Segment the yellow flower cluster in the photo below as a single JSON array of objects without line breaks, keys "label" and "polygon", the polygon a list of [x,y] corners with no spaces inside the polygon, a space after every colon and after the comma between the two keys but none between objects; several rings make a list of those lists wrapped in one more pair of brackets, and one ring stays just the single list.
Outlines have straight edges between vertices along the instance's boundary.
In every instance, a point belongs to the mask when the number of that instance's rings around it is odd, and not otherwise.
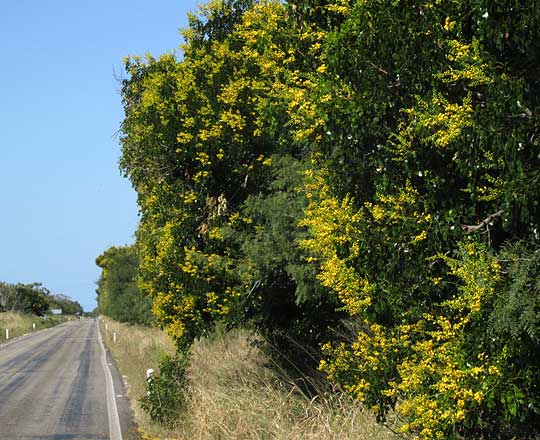
[{"label": "yellow flower cluster", "polygon": [[[355,211],[352,198],[346,197],[341,201],[329,195],[322,174],[309,171],[308,178],[312,180],[306,184],[305,190],[308,197],[312,200],[306,211],[306,217],[300,222],[300,226],[308,227],[312,232],[311,238],[302,241],[301,245],[312,254],[316,258],[321,261],[320,271],[317,277],[323,285],[333,290],[344,305],[348,313],[352,316],[360,314],[365,308],[371,304],[371,297],[374,287],[367,279],[360,276],[353,268],[348,265],[348,261],[359,256],[358,241],[361,235],[359,223],[363,216],[362,211]],[[348,249],[349,253],[348,257],[337,256],[337,247],[343,247]]]},{"label": "yellow flower cluster", "polygon": [[488,72],[488,65],[482,61],[480,54],[479,43],[476,39],[472,41],[472,44],[464,44],[457,40],[453,39],[447,41],[448,51],[447,58],[451,63],[452,67],[448,70],[434,76],[446,83],[455,83],[459,81],[464,81],[470,86],[474,86],[490,84],[493,80]]},{"label": "yellow flower cluster", "polygon": [[350,1],[348,0],[339,0],[332,2],[326,6],[326,8],[329,12],[336,13],[341,15],[346,16],[349,14],[350,10]]},{"label": "yellow flower cluster", "polygon": [[189,191],[182,193],[180,196],[184,204],[188,205],[191,204],[195,203],[197,200],[197,196],[195,192],[193,191]]},{"label": "yellow flower cluster", "polygon": [[494,289],[496,284],[501,278],[500,272],[501,268],[499,263],[495,257],[487,253],[487,250],[482,246],[471,242],[464,244],[462,249],[467,258],[463,260],[455,260],[443,255],[439,255],[449,266],[452,274],[461,280],[462,284],[456,297],[446,302],[445,305],[452,309],[457,310],[464,314],[464,323],[475,317],[480,311],[483,304],[490,300],[494,293]]},{"label": "yellow flower cluster", "polygon": [[401,427],[402,432],[419,432],[419,437],[426,440],[444,438],[448,428],[464,420],[467,414],[484,401],[485,396],[483,386],[488,376],[496,376],[498,372],[497,368],[490,364],[486,356],[479,356],[475,359],[464,359],[460,348],[466,317],[457,318],[455,322],[444,316],[435,316],[426,315],[424,319],[406,329],[407,333],[414,342],[410,345],[412,352],[399,366],[398,371],[402,381],[396,386],[402,398],[396,410],[410,421]]},{"label": "yellow flower cluster", "polygon": [[[447,276],[460,280],[453,297],[437,306],[431,314],[425,313],[421,319],[386,328],[368,320],[364,321],[356,342],[322,346],[327,358],[320,363],[320,369],[328,375],[329,379],[341,385],[358,400],[374,403],[388,398],[398,403],[397,410],[407,421],[402,428],[403,432],[413,433],[423,440],[442,439],[454,425],[461,422],[485,400],[485,384],[494,381],[500,373],[496,364],[481,353],[469,359],[464,355],[463,345],[467,334],[467,327],[479,318],[482,308],[493,298],[495,286],[500,278],[500,265],[484,246],[471,241],[463,244],[460,258],[455,259],[442,255],[432,258],[444,261],[448,267]],[[312,236],[301,243],[311,254],[310,262],[317,262],[321,283],[335,292],[351,317],[365,316],[370,306],[378,300],[374,295],[376,286],[358,271],[358,260],[362,258],[359,245],[368,233],[391,225],[403,229],[404,225],[417,232],[410,236],[409,243],[418,243],[427,239],[432,217],[430,213],[420,210],[417,205],[418,193],[410,182],[393,194],[377,194],[373,200],[357,210],[350,196],[339,199],[332,195],[326,183],[324,171],[311,171],[307,173],[306,193],[310,202],[301,225],[309,228]],[[434,286],[440,285],[442,278],[437,276],[433,281]],[[375,409],[380,410],[377,402]]]},{"label": "yellow flower cluster", "polygon": [[[414,233],[409,242],[412,244],[417,244],[427,239],[432,217],[430,213],[417,210],[415,206],[419,196],[418,192],[413,186],[409,180],[407,180],[404,187],[400,189],[394,194],[376,194],[374,202],[365,202],[364,207],[371,215],[375,224],[385,225],[383,224],[394,225],[402,224],[405,222],[412,222]],[[424,228],[418,232],[419,227]]]},{"label": "yellow flower cluster", "polygon": [[473,125],[473,115],[472,98],[470,93],[463,99],[462,103],[451,103],[439,92],[435,93],[430,101],[420,101],[416,109],[409,109],[407,112],[411,117],[417,130],[421,131],[425,130],[428,134],[425,136],[425,140],[433,142],[437,147],[446,148],[455,140],[459,137],[464,129]]}]

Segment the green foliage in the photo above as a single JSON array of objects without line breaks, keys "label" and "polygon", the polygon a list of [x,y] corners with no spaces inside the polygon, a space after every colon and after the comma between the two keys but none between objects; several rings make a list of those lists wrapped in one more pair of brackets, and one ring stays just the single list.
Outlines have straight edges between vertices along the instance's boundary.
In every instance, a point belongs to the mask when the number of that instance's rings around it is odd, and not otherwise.
[{"label": "green foliage", "polygon": [[72,315],[82,315],[84,312],[82,306],[77,302],[64,295],[58,294],[56,295],[51,295],[49,299],[49,305],[50,309],[61,309],[63,314]]},{"label": "green foliage", "polygon": [[29,285],[18,284],[14,287],[19,294],[22,304],[20,310],[26,313],[31,313],[35,315],[42,316],[48,312],[50,303],[49,296],[50,292],[39,283],[27,284]]},{"label": "green foliage", "polygon": [[187,380],[188,357],[179,354],[173,357],[166,354],[161,360],[158,374],[150,376],[147,380],[147,395],[140,400],[141,406],[150,416],[152,420],[171,426],[176,422],[185,408],[188,378]]},{"label": "green foliage", "polygon": [[49,291],[39,283],[25,284],[11,284],[0,282],[0,311],[22,312],[42,316],[48,312],[50,303]]},{"label": "green foliage", "polygon": [[42,316],[48,313],[52,309],[62,309],[64,314],[83,314],[83,309],[79,303],[64,295],[56,294],[51,294],[49,290],[40,283],[24,284],[11,284],[0,282],[0,312],[5,311],[20,312]]},{"label": "green foliage", "polygon": [[329,297],[316,279],[315,266],[306,264],[305,253],[298,244],[307,237],[307,232],[297,226],[309,201],[302,189],[308,164],[288,156],[272,156],[267,187],[258,194],[247,197],[240,209],[240,217],[248,221],[232,223],[222,228],[223,239],[231,249],[235,248],[238,262],[235,267],[243,286],[250,289],[241,299],[243,308],[240,323],[251,322],[273,347],[278,355],[284,358],[288,367],[302,368],[313,367],[319,355],[318,346],[330,337],[330,333],[336,331],[340,319],[345,315],[337,310],[337,303]]},{"label": "green foliage", "polygon": [[[540,224],[539,49],[538,2],[432,1],[357,0],[301,1],[211,1],[190,17],[182,59],[169,56],[127,59],[122,94],[126,117],[123,123],[121,167],[138,192],[142,220],[136,237],[140,255],[139,287],[152,299],[154,314],[185,354],[194,339],[208,332],[218,321],[229,325],[253,325],[274,345],[303,369],[313,364],[306,353],[323,358],[320,367],[332,381],[375,410],[381,420],[393,406],[407,420],[402,429],[425,439],[481,435],[533,435],[539,405],[538,372],[538,250]],[[106,289],[100,292],[100,304],[108,304]]]},{"label": "green foliage", "polygon": [[497,421],[494,425],[493,432],[507,432],[508,436],[515,435],[516,419],[521,422],[518,426],[537,426],[540,422],[540,374],[538,367],[540,360],[540,287],[538,276],[540,269],[540,246],[521,241],[505,245],[500,254],[500,260],[506,274],[505,281],[498,291],[487,319],[488,325],[484,344],[492,352],[499,353],[502,374],[500,380],[490,398],[487,410],[492,420]]},{"label": "green foliage", "polygon": [[490,331],[491,335],[501,340],[515,340],[523,338],[527,338],[531,343],[540,344],[540,322],[536,319],[540,309],[540,281],[537,276],[540,271],[540,247],[522,242],[517,242],[506,245],[500,253],[500,258],[508,272],[508,283],[502,291],[495,304],[492,316],[490,318]]},{"label": "green foliage", "polygon": [[[242,212],[244,202],[267,188],[271,174],[271,156],[292,154],[293,146],[287,143],[288,133],[281,123],[287,119],[287,109],[274,88],[280,74],[288,72],[282,64],[290,44],[285,24],[285,9],[277,2],[262,2],[243,12],[247,4],[240,2],[212,2],[191,22],[206,23],[191,29],[182,62],[166,55],[157,60],[149,57],[144,63],[139,59],[128,60],[126,66],[131,78],[124,82],[123,94],[126,117],[123,126],[121,166],[137,188],[142,216],[137,238],[141,249],[141,288],[152,297],[156,318],[184,349],[198,336],[209,330],[217,319],[235,323],[252,313],[251,301],[261,296],[253,287],[256,280],[243,277],[249,271],[235,268],[244,266],[242,244],[234,237],[226,236],[226,230],[250,230],[252,221]],[[294,282],[283,286],[283,297],[295,308]],[[209,35],[206,26],[221,26]],[[276,106],[268,105],[279,100]]]},{"label": "green foliage", "polygon": [[193,49],[197,49],[203,46],[210,46],[215,42],[222,42],[234,31],[234,27],[241,22],[243,14],[255,3],[253,0],[213,0],[199,5],[199,9],[197,14],[192,13],[188,15],[189,21],[189,25],[188,29],[184,30],[183,34],[188,44],[186,50]]},{"label": "green foliage", "polygon": [[136,246],[126,246],[124,247],[111,247],[96,259],[96,263],[102,270],[102,274],[98,282],[98,304],[99,312],[121,322],[149,324],[151,320],[151,305],[149,299],[144,296],[137,287],[136,280],[138,272],[138,258]]},{"label": "green foliage", "polygon": [[[505,297],[507,277],[494,273],[491,279],[485,277],[494,253],[505,241],[516,237],[538,242],[538,162],[535,121],[530,106],[537,107],[537,102],[522,104],[529,91],[538,86],[526,76],[515,75],[514,66],[502,64],[501,52],[493,49],[482,24],[492,15],[476,2],[421,3],[356,1],[344,23],[327,35],[328,77],[320,78],[320,87],[349,89],[347,97],[319,106],[327,121],[327,136],[313,146],[322,169],[309,188],[313,200],[303,222],[313,233],[304,245],[320,263],[319,279],[341,300],[349,314],[364,323],[358,338],[326,346],[329,357],[323,367],[330,377],[382,413],[396,401],[404,402],[398,408],[410,421],[402,429],[418,432],[422,438],[446,437],[497,426],[501,415],[515,428],[529,426],[526,418],[517,416],[513,399],[510,412],[499,402],[519,384],[515,376],[504,385],[498,375],[524,363],[507,355],[508,346],[480,344],[488,338],[485,324],[496,296]],[[437,255],[454,255],[469,234],[480,234],[489,247],[482,251],[470,249],[453,262]],[[514,345],[517,353],[534,352],[532,344]],[[537,394],[529,373],[531,394]],[[491,390],[487,394],[477,383]],[[480,354],[488,356],[479,364]]]},{"label": "green foliage", "polygon": [[[403,428],[420,434],[421,438],[448,437],[496,427],[502,414],[513,428],[532,426],[514,410],[515,398],[507,409],[499,402],[519,384],[515,375],[504,386],[501,377],[523,362],[507,355],[508,346],[480,343],[489,339],[486,326],[495,297],[506,298],[508,276],[494,272],[491,280],[485,276],[501,244],[516,237],[538,242],[538,160],[535,113],[538,103],[530,92],[539,86],[526,75],[520,75],[491,41],[493,34],[484,30],[503,18],[491,12],[507,6],[474,2],[355,2],[344,23],[327,34],[327,75],[320,78],[318,88],[348,90],[345,96],[317,106],[327,122],[327,136],[312,145],[322,170],[314,175],[314,181],[307,189],[313,199],[303,222],[313,234],[304,244],[322,268],[318,278],[340,299],[348,313],[363,324],[358,336],[326,346],[329,357],[322,366],[332,379],[382,413],[397,401],[404,403],[397,409],[410,420]],[[466,243],[473,233],[489,246],[484,250],[459,251],[458,243]],[[517,343],[513,348],[519,353],[534,352],[533,345]],[[526,387],[535,395],[534,374]],[[440,255],[460,255],[453,263]],[[479,363],[482,352],[488,357]]]}]

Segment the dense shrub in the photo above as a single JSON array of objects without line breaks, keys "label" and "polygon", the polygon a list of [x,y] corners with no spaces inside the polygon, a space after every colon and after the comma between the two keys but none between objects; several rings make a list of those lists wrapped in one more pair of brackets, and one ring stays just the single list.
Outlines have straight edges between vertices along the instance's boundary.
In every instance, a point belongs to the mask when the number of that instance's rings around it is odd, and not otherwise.
[{"label": "dense shrub", "polygon": [[191,16],[181,60],[171,55],[127,59],[122,93],[126,117],[123,123],[121,166],[138,192],[142,218],[136,241],[140,252],[140,289],[152,299],[155,316],[174,338],[181,353],[187,353],[191,343],[221,321],[229,325],[255,325],[268,342],[306,372],[316,358],[329,379],[375,410],[382,421],[393,407],[405,418],[402,430],[426,439],[489,436],[533,435],[538,417],[538,285],[537,281],[540,207],[539,52],[538,2],[432,1],[215,1]]}]

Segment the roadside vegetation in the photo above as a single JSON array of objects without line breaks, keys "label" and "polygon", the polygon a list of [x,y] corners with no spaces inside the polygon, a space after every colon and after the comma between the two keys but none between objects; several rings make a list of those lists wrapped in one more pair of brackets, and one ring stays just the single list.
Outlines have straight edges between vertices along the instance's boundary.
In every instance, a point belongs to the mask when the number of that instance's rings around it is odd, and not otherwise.
[{"label": "roadside vegetation", "polygon": [[[190,373],[200,342],[220,328],[238,332],[250,327],[259,337],[262,353],[301,389],[323,375],[326,385],[313,391],[316,406],[323,403],[328,389],[341,390],[366,407],[382,422],[397,412],[402,433],[423,439],[530,439],[540,434],[540,163],[540,5],[538,0],[436,0],[209,0],[190,16],[179,54],[127,58],[121,92],[125,114],[121,129],[121,168],[137,192],[141,218],[133,248],[107,251],[97,262],[103,270],[98,290],[101,312],[112,315],[153,310],[148,322],[165,329],[174,342],[176,352],[160,361],[160,372],[150,383],[143,405],[152,419],[168,425],[189,406],[190,393],[204,377]],[[114,262],[122,260],[132,266],[128,275]],[[231,333],[230,337],[242,346],[241,333]],[[138,300],[123,303],[127,290]]]},{"label": "roadside vegetation", "polygon": [[153,322],[151,308],[151,300],[139,290],[136,282],[139,264],[137,247],[133,245],[121,247],[112,247],[96,258],[96,264],[103,270],[97,284],[97,308],[96,313],[106,315],[117,321],[135,324],[149,324]]},{"label": "roadside vegetation", "polygon": [[[123,376],[128,389],[130,400],[135,417],[139,425],[143,428],[148,425],[148,418],[142,410],[138,401],[146,394],[146,373],[148,369],[155,369],[163,356],[174,352],[174,346],[168,336],[161,329],[144,326],[121,323],[107,317],[99,316],[100,329],[105,343],[111,352]],[[114,336],[115,332],[118,341],[114,344]]]},{"label": "roadside vegetation", "polygon": [[[24,284],[20,283],[14,284],[0,282],[0,342],[6,341],[6,329],[9,330],[9,339],[28,333],[55,326],[66,321],[72,317],[83,314],[83,309],[79,303],[64,295],[52,293],[40,283]],[[62,315],[53,315],[49,313],[55,309],[62,310]]]},{"label": "roadside vegetation", "polygon": [[0,312],[17,312],[42,316],[48,313],[53,309],[60,309],[64,315],[83,315],[83,310],[80,304],[67,296],[60,294],[54,294],[48,289],[40,283],[35,283],[27,284],[19,283],[15,284],[0,282]]},{"label": "roadside vegetation", "polygon": [[[104,338],[128,384],[128,392],[137,423],[144,439],[192,439],[196,440],[273,439],[314,439],[388,440],[400,438],[388,429],[376,423],[373,415],[356,402],[340,393],[322,393],[316,397],[304,394],[295,384],[295,380],[279,369],[265,353],[258,348],[256,342],[259,338],[245,330],[236,330],[230,333],[218,331],[209,337],[198,340],[193,345],[189,364],[185,407],[169,428],[153,421],[141,408],[140,400],[146,395],[146,369],[156,368],[164,354],[174,355],[174,345],[165,333],[154,328],[122,324],[106,318],[100,324]],[[113,333],[117,334],[117,342],[113,343]]]},{"label": "roadside vegetation", "polygon": [[[36,331],[52,327],[64,322],[69,318],[62,316],[39,316],[15,312],[0,312],[0,343],[5,342],[6,330],[7,328],[9,331],[9,338],[12,339],[12,338]],[[35,324],[35,330],[34,328],[33,324]]]}]

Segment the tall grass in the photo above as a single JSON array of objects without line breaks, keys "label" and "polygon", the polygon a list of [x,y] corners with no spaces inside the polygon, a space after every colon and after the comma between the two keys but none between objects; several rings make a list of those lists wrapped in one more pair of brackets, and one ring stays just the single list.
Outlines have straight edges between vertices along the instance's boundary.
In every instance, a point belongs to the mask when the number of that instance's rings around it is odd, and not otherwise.
[{"label": "tall grass", "polygon": [[5,341],[6,331],[4,330],[9,329],[9,335],[10,339],[34,331],[33,326],[35,322],[35,331],[41,330],[47,328],[52,327],[63,322],[67,319],[63,317],[39,317],[34,315],[24,314],[16,312],[2,312],[0,315],[0,343]]},{"label": "tall grass", "polygon": [[[189,369],[190,384],[187,409],[174,429],[166,429],[150,421],[140,409],[137,401],[145,392],[145,373],[147,368],[156,368],[161,353],[172,352],[173,346],[159,330],[124,325],[108,321],[108,330],[104,336],[123,374],[128,375],[129,393],[137,420],[145,438],[150,439],[228,440],[250,439],[373,440],[387,440],[399,438],[388,429],[377,424],[373,416],[356,402],[338,393],[321,394],[315,398],[311,398],[302,393],[284,374],[271,367],[270,359],[252,343],[255,337],[251,332],[239,330],[228,333],[220,333],[210,338],[197,341],[193,348],[191,365]],[[112,343],[112,332],[117,332],[117,344]]]},{"label": "tall grass", "polygon": [[[151,422],[146,414],[142,410],[138,401],[146,392],[146,371],[151,368],[156,369],[162,356],[166,353],[174,353],[174,347],[171,341],[164,332],[155,328],[123,324],[100,316],[99,324],[104,341],[112,354],[124,379],[135,419],[142,432],[155,432],[160,435],[162,431],[158,424]],[[114,342],[114,334],[116,334],[116,342]]]}]

